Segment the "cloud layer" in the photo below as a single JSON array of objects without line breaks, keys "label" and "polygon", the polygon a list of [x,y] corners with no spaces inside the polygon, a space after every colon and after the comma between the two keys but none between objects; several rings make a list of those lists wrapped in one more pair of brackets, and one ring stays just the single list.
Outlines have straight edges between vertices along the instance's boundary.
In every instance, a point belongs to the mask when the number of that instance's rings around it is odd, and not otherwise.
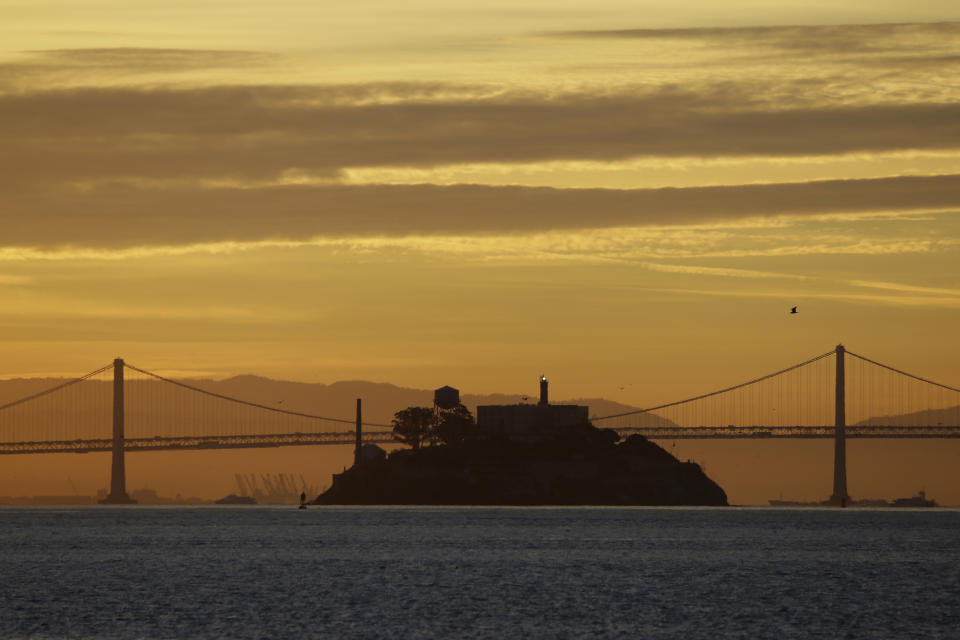
[{"label": "cloud layer", "polygon": [[871,54],[899,52],[908,47],[939,51],[960,36],[960,22],[943,22],[942,23],[814,25],[645,29],[589,30],[549,32],[542,34],[548,38],[589,39],[659,40],[708,42],[715,46],[734,47],[758,47],[819,56],[833,56],[843,54]]},{"label": "cloud layer", "polygon": [[[927,92],[903,91],[901,67],[873,90],[848,69],[838,75],[819,71],[819,59],[849,54],[873,58],[880,54],[914,59],[959,56],[960,22],[933,25],[843,25],[830,27],[778,27],[557,32],[551,40],[605,43],[680,41],[741,55],[752,49],[755,59],[733,73],[706,74],[687,65],[683,81],[639,76],[634,81],[585,85],[561,81],[562,72],[549,87],[452,81],[337,84],[147,85],[121,79],[142,79],[156,72],[229,67],[260,67],[275,57],[254,51],[152,48],[39,49],[0,68],[0,78],[53,70],[115,74],[116,82],[49,90],[48,84],[0,92],[0,247],[117,247],[188,245],[223,241],[296,240],[316,238],[479,234],[706,223],[752,216],[960,210],[960,174],[642,190],[460,185],[349,185],[349,170],[406,168],[428,169],[486,163],[504,167],[565,162],[682,161],[735,158],[759,166],[766,160],[960,150],[960,105],[945,84]],[[796,56],[801,63],[796,74],[779,62],[775,74],[759,77],[753,71],[758,48]]]},{"label": "cloud layer", "polygon": [[102,247],[261,239],[304,239],[319,236],[395,236],[413,234],[486,234],[627,226],[693,224],[753,216],[804,215],[850,212],[960,209],[960,175],[945,176],[814,182],[810,183],[628,190],[426,185],[398,186],[292,186],[239,189],[169,188],[147,189],[117,185],[72,194],[52,193],[21,197],[0,197],[5,246],[42,246],[73,245]]},{"label": "cloud layer", "polygon": [[594,97],[571,95],[556,98],[512,95],[471,100],[411,101],[393,104],[347,105],[328,104],[343,98],[339,90],[302,87],[241,87],[180,90],[91,89],[0,96],[0,134],[4,141],[0,170],[15,185],[85,182],[115,178],[270,180],[293,170],[333,178],[342,167],[387,166],[433,166],[477,162],[509,163],[566,160],[618,160],[639,157],[789,156],[906,150],[946,150],[960,148],[960,104],[895,104],[787,107],[762,103],[755,87],[737,85],[690,92],[672,89]]}]

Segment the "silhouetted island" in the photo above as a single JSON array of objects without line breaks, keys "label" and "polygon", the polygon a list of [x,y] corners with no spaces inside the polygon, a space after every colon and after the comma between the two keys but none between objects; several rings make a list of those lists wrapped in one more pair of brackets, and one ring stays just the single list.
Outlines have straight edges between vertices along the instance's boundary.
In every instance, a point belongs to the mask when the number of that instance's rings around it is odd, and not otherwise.
[{"label": "silhouetted island", "polygon": [[395,451],[388,455],[364,455],[360,463],[333,477],[332,486],[315,500],[312,504],[338,505],[675,505],[726,506],[726,493],[694,463],[679,461],[663,449],[640,435],[631,435],[621,442],[617,432],[582,424],[559,429],[554,437],[527,443],[504,437],[479,438],[456,445],[442,445]]}]

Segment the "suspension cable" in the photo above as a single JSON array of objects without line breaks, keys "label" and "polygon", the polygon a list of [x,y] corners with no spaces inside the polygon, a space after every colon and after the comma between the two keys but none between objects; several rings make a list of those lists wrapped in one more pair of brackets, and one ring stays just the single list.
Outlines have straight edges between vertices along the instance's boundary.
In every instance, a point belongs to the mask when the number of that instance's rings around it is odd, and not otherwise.
[{"label": "suspension cable", "polygon": [[883,364],[868,358],[847,350],[846,353],[862,360],[883,368],[919,381],[956,392],[960,392],[960,389],[932,381],[910,373],[900,370],[888,365]]},{"label": "suspension cable", "polygon": [[832,350],[803,362],[784,369],[746,382],[716,391],[685,399],[649,408],[635,410],[627,412],[599,417],[590,418],[592,420],[603,420],[650,412],[695,401],[714,396],[748,386],[802,367],[828,357],[834,354],[836,350]]},{"label": "suspension cable", "polygon": [[4,405],[0,406],[0,411],[29,401],[55,392],[86,380],[110,369],[114,366],[112,363],[108,365],[78,378],[73,379],[61,384]]},{"label": "suspension cable", "polygon": [[[228,396],[200,388],[147,371],[126,363],[123,365],[132,370],[159,380],[184,388],[209,396],[236,403],[282,414],[347,424],[355,424],[355,421],[341,418],[333,418],[281,409]],[[362,422],[362,426],[369,426],[389,428],[390,425]]]}]

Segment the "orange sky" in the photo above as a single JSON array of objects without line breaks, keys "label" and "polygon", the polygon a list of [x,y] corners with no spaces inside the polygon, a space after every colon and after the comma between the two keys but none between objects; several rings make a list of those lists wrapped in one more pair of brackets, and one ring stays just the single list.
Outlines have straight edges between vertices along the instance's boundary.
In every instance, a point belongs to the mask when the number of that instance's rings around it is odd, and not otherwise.
[{"label": "orange sky", "polygon": [[224,377],[239,373],[321,382],[361,378],[427,389],[447,382],[474,393],[529,392],[531,378],[549,371],[557,398],[600,396],[644,407],[740,382],[826,351],[839,342],[864,355],[960,387],[960,99],[960,5],[950,0],[906,4],[898,0],[808,2],[797,8],[770,1],[429,2],[253,3],[4,2],[0,41],[0,377],[83,374],[121,356],[137,366],[172,375]]}]

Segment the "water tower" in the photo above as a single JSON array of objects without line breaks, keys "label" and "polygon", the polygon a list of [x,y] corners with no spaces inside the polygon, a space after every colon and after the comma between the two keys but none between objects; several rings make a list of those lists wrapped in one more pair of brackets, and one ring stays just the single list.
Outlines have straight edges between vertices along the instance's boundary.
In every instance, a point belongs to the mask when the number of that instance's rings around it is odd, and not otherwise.
[{"label": "water tower", "polygon": [[434,395],[434,406],[438,409],[450,409],[454,408],[460,404],[459,390],[449,386],[444,386],[435,390]]}]

